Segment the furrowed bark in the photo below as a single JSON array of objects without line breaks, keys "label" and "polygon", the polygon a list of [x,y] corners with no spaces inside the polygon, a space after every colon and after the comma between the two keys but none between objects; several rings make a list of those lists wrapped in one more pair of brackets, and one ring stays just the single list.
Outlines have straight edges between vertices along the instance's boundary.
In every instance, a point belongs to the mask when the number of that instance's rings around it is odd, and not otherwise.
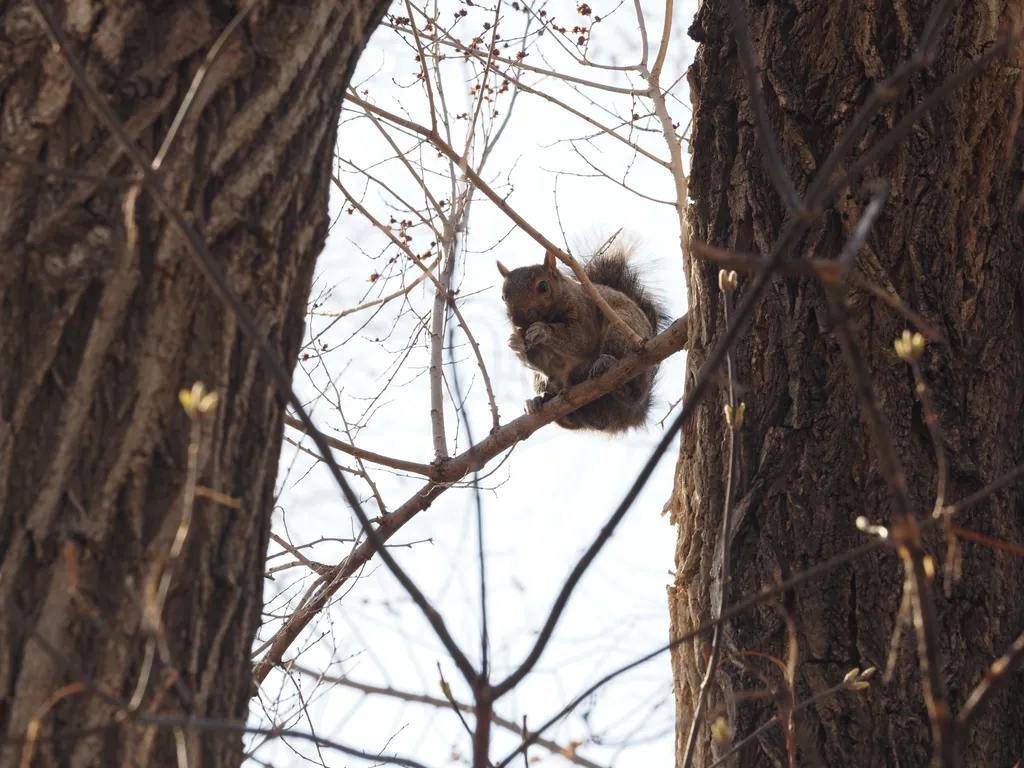
[{"label": "furrowed bark", "polygon": [[[928,345],[921,365],[941,426],[949,468],[946,499],[954,502],[1002,476],[1024,457],[1024,283],[1021,267],[1024,233],[1015,203],[1022,184],[1022,140],[1014,115],[1020,59],[1002,56],[923,119],[907,139],[882,157],[867,175],[890,183],[889,199],[857,259],[857,273],[896,294],[942,332],[947,344]],[[851,378],[829,320],[825,289],[816,277],[777,277],[735,351],[746,410],[741,439],[740,478],[731,546],[730,602],[866,541],[853,522],[859,514],[886,525],[892,522],[889,496]],[[786,169],[800,196],[870,90],[913,54],[933,4],[782,3],[744,4],[761,67],[766,103]],[[691,226],[695,240],[739,252],[768,252],[785,222],[786,208],[767,174],[724,0],[705,0],[690,33],[701,44],[691,74],[694,108]],[[784,609],[797,623],[796,703],[830,689],[852,668],[885,667],[903,584],[902,565],[892,552],[879,552],[794,590],[779,603],[730,621],[724,656],[752,650],[786,658]],[[931,740],[912,630],[907,630],[893,683],[860,693],[826,697],[796,715],[797,765],[928,765]],[[1024,626],[1024,560],[977,544],[963,543],[963,577],[947,600],[940,584],[946,543],[937,533],[924,540],[940,575],[935,585],[942,666],[953,714]],[[721,393],[707,398],[683,433],[671,511],[678,528],[677,569],[669,600],[673,635],[681,635],[711,617],[725,482],[727,434]],[[936,455],[910,370],[893,352],[893,342],[907,326],[904,318],[864,291],[854,288],[849,298],[857,332],[918,513],[931,514],[936,488]],[[944,30],[937,59],[874,119],[847,166],[942,82],[982,53],[1011,20],[1005,2],[991,15],[978,4],[961,4]],[[963,757],[965,765],[1012,765],[1024,752],[1024,678],[1010,679],[975,726]],[[722,712],[740,740],[778,712],[772,701],[735,699],[740,692],[764,688],[756,678],[726,661],[717,677],[694,765],[707,766],[723,751],[713,747],[709,725]],[[694,259],[687,262],[692,317],[689,362],[694,370],[724,330],[716,264]],[[869,202],[870,188],[860,182],[817,218],[792,258],[837,258]],[[1024,541],[1024,494],[1010,488],[965,515],[963,527],[1015,544]],[[708,638],[680,645],[673,656],[681,760],[709,644]],[[789,764],[783,731],[769,727],[730,764],[753,768]],[[769,677],[773,669],[752,660]]]},{"label": "furrowed bark", "polygon": [[[11,741],[0,746],[0,765],[17,764],[28,724],[44,711],[34,765],[178,765],[173,734],[124,724],[73,738],[67,735],[115,722],[116,709],[86,694],[70,695],[47,712],[46,700],[78,673],[124,701],[130,699],[139,680],[147,638],[140,628],[142,595],[168,552],[181,518],[190,426],[177,394],[199,379],[221,396],[217,411],[204,421],[198,483],[239,500],[239,509],[199,497],[162,618],[162,631],[178,685],[159,661],[147,685],[144,711],[245,720],[252,691],[249,657],[262,606],[263,573],[282,430],[283,400],[229,311],[222,307],[188,259],[185,243],[153,202],[126,184],[136,172],[75,85],[62,52],[53,47],[31,2],[5,5],[0,30],[0,180],[0,607],[0,643],[0,733]],[[155,156],[206,53],[240,10],[248,14],[215,59],[161,167],[165,189],[195,226],[291,371],[299,351],[314,265],[326,237],[330,166],[341,102],[359,54],[388,4],[377,0],[327,0],[299,5],[264,3],[253,8],[193,0],[183,3],[53,3],[46,6],[59,23],[74,55],[149,157]],[[243,744],[236,733],[189,734],[189,765],[239,765]],[[33,637],[44,636],[76,670],[73,674]],[[38,165],[88,172],[78,179],[41,171]]]}]

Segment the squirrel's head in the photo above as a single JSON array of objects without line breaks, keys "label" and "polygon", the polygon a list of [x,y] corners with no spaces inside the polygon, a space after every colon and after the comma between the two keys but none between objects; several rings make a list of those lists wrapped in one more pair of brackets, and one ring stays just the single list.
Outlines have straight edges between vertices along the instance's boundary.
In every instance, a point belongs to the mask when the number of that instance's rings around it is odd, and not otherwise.
[{"label": "squirrel's head", "polygon": [[548,252],[543,263],[510,270],[499,261],[497,263],[498,269],[503,278],[502,294],[510,319],[515,327],[524,330],[535,322],[551,319],[552,311],[557,311],[566,277],[558,270],[555,254]]}]

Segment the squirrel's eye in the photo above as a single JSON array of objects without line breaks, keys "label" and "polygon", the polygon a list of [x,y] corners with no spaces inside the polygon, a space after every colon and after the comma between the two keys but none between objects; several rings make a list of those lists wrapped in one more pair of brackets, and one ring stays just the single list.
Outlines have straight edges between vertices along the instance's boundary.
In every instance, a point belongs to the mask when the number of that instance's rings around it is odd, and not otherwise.
[{"label": "squirrel's eye", "polygon": [[537,286],[538,293],[546,293],[550,290],[548,284],[544,281],[540,281]]}]

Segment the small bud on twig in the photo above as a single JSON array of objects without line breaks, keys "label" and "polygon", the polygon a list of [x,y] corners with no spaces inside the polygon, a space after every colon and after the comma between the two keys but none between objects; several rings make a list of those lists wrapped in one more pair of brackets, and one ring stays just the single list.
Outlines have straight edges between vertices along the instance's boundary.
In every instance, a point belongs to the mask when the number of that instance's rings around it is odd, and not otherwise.
[{"label": "small bud on twig", "polygon": [[179,401],[191,419],[209,412],[216,407],[219,398],[216,392],[207,392],[202,382],[196,382],[190,390],[180,390],[179,395]]},{"label": "small bud on twig", "polygon": [[734,270],[729,270],[721,269],[718,276],[720,290],[724,293],[730,293],[735,290],[738,284],[738,273]]},{"label": "small bud on twig", "polygon": [[897,354],[901,359],[907,362],[913,362],[919,360],[923,352],[925,344],[924,338],[921,334],[916,332],[912,334],[909,330],[905,330],[900,338],[894,340],[894,347]]},{"label": "small bud on twig", "polygon": [[724,716],[719,716],[712,726],[712,736],[717,743],[722,744],[731,742],[734,733],[732,728]]}]

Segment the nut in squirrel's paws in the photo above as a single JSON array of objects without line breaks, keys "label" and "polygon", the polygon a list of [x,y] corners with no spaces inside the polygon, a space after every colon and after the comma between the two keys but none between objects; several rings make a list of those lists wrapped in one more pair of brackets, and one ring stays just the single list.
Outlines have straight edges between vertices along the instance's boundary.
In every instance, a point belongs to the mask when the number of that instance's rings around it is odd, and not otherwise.
[{"label": "nut in squirrel's paws", "polygon": [[552,336],[551,328],[549,324],[541,322],[536,322],[529,326],[525,334],[525,342],[528,349],[532,348],[538,345],[548,343]]}]

